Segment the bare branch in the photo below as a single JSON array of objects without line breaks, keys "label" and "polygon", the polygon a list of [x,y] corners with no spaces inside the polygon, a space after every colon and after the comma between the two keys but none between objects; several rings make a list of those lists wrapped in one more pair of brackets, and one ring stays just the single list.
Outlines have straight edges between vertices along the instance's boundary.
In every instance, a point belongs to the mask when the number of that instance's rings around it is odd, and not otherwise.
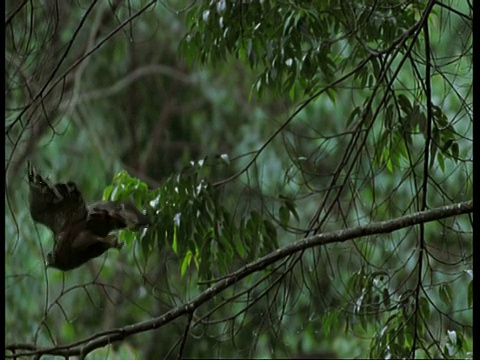
[{"label": "bare branch", "polygon": [[[21,356],[31,356],[47,354],[66,356],[79,356],[83,357],[94,350],[124,339],[130,336],[147,331],[157,329],[171,322],[181,316],[187,315],[189,324],[194,311],[220,293],[256,271],[262,270],[274,263],[292,254],[300,252],[310,248],[333,243],[343,242],[367,236],[389,233],[417,225],[473,212],[473,200],[440,207],[430,210],[422,211],[394,219],[375,223],[368,225],[321,234],[305,238],[283,247],[251,263],[232,273],[224,279],[207,289],[188,303],[172,309],[161,316],[127,326],[98,333],[76,343],[55,347],[43,348],[28,344],[12,344],[6,346],[6,350],[12,352],[5,358],[17,358]],[[24,353],[15,353],[22,349]]]}]

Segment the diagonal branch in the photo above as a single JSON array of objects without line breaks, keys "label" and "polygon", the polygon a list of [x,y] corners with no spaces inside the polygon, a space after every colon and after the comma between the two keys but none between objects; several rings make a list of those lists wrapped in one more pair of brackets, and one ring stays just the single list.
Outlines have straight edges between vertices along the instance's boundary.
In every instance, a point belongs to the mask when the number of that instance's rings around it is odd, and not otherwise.
[{"label": "diagonal branch", "polygon": [[[153,318],[148,320],[105,332],[98,333],[90,337],[68,345],[46,348],[42,348],[29,344],[13,344],[6,346],[6,350],[14,354],[7,354],[5,358],[17,358],[21,356],[32,356],[46,354],[68,356],[86,356],[89,352],[136,334],[151,330],[157,329],[184,315],[190,316],[197,309],[220,293],[254,272],[264,269],[270,265],[290,255],[307,249],[332,243],[343,242],[366,236],[389,233],[413,226],[473,212],[473,200],[414,213],[390,220],[374,223],[368,225],[316,235],[302,239],[281,248],[241,268],[207,289],[188,303],[172,309],[161,316]],[[14,353],[23,350],[23,353]]]}]

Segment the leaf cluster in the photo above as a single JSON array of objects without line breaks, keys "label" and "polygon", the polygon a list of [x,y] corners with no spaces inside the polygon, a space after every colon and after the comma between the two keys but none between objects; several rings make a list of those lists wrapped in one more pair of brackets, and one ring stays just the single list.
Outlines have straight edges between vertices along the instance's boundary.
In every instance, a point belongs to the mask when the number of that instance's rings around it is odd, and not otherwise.
[{"label": "leaf cluster", "polygon": [[[207,177],[202,175],[202,162],[192,163],[191,168],[166,178],[159,188],[149,189],[147,184],[123,171],[119,172],[104,192],[104,199],[113,200],[133,199],[138,206],[145,209],[151,220],[151,224],[146,231],[137,237],[145,262],[155,250],[162,251],[166,247],[172,250],[178,257],[180,271],[183,277],[191,266],[195,265],[200,279],[210,279],[227,273],[235,262],[245,263],[257,258],[278,247],[277,229],[275,224],[256,210],[252,210],[238,220],[222,203],[222,192],[210,183]],[[287,202],[281,211],[282,225],[286,226],[289,220],[288,209],[292,204]],[[126,243],[132,245],[135,234],[125,230],[121,235]]]},{"label": "leaf cluster", "polygon": [[230,1],[223,0],[212,2],[206,1],[190,9],[187,15],[187,23],[188,31],[180,45],[181,51],[190,63],[213,64],[226,61],[230,55],[242,60],[253,69],[259,68],[261,72],[253,88],[260,96],[265,88],[273,89],[282,93],[289,93],[292,99],[298,96],[311,94],[334,79],[338,71],[349,67],[373,53],[378,53],[386,50],[404,33],[414,24],[417,5],[395,0],[386,1],[380,6],[373,1],[343,1],[339,3],[331,1],[298,1],[294,2],[273,0],[259,1]]}]

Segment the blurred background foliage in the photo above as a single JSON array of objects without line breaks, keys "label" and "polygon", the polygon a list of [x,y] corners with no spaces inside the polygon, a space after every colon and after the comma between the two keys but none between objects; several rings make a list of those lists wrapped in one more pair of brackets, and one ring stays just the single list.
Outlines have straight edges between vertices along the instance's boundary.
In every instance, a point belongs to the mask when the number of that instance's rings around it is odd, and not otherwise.
[{"label": "blurred background foliage", "polygon": [[[413,212],[472,199],[472,6],[470,2],[398,1],[261,1],[156,2],[115,0],[83,2],[6,2],[5,170],[6,176],[5,280],[6,344],[27,343],[45,347],[71,343],[101,332],[150,319],[187,302],[221,278],[281,246],[310,235],[391,219]],[[186,358],[383,357],[472,357],[472,220],[466,215],[294,254],[232,286],[196,311],[183,353]],[[126,245],[120,252],[112,251],[76,270],[65,274],[44,269],[44,256],[53,246],[50,232],[30,218],[27,203],[26,159],[52,181],[75,181],[87,200],[133,198],[154,220],[143,234],[120,233]],[[140,334],[91,353],[93,359],[169,358],[177,353],[188,319],[180,318],[158,329]]]}]

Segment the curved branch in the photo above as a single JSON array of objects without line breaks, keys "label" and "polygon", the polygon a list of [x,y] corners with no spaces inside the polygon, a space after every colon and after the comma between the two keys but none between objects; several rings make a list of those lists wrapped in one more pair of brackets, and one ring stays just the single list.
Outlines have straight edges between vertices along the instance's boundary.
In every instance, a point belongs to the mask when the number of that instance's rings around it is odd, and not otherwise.
[{"label": "curved branch", "polygon": [[[378,222],[363,226],[315,235],[297,241],[281,248],[243,267],[204,291],[188,303],[174,308],[160,316],[141,322],[125,326],[120,328],[98,333],[85,339],[69,345],[45,348],[38,347],[30,344],[13,344],[6,346],[6,350],[13,353],[5,358],[17,358],[21,356],[32,356],[46,354],[68,356],[86,356],[89,352],[142,332],[157,329],[184,315],[188,317],[197,309],[220,293],[256,271],[262,270],[275,262],[293,254],[307,249],[332,243],[343,242],[366,236],[389,233],[405,228],[429,222],[473,212],[473,200],[414,213],[391,220]],[[14,353],[24,349],[23,353]]]}]

